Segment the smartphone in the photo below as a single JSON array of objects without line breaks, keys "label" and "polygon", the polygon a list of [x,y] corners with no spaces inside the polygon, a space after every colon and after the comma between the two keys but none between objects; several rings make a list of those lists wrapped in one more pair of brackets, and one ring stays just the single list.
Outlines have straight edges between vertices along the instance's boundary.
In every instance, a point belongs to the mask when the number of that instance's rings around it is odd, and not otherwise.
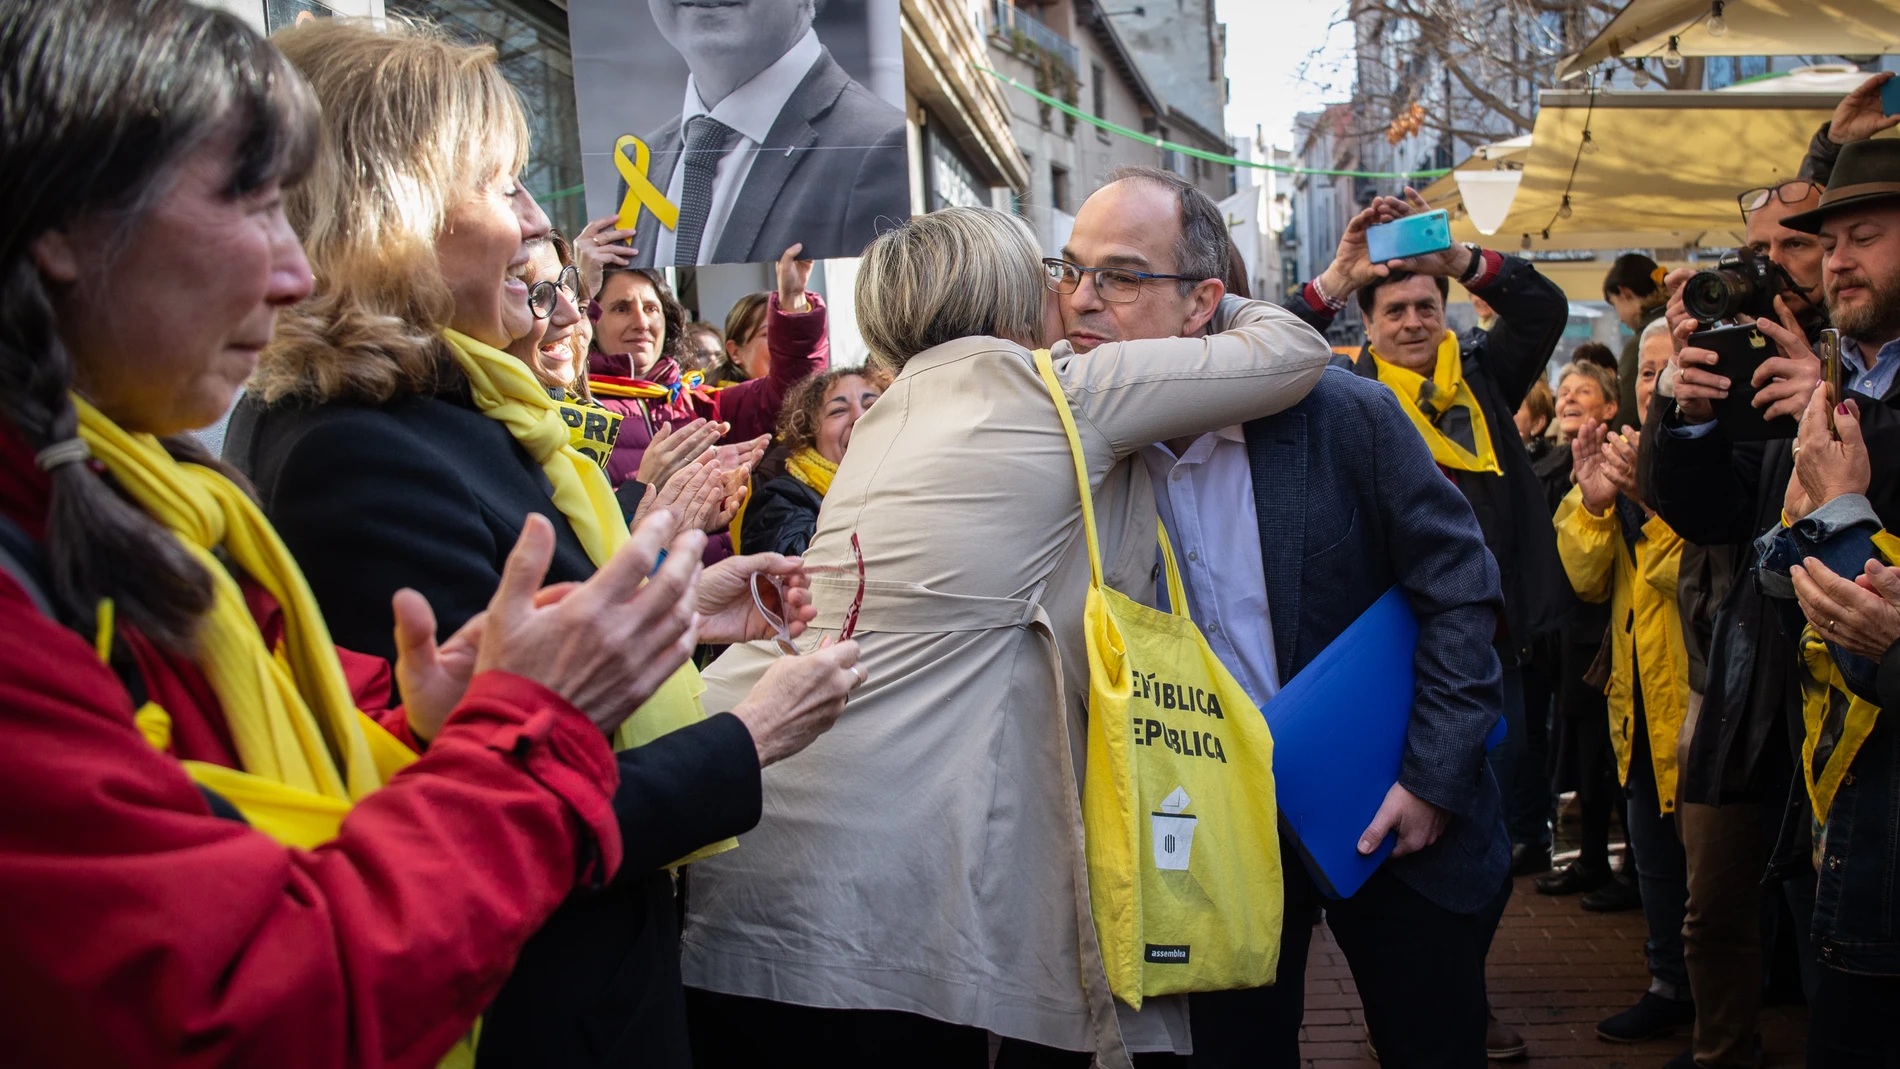
[{"label": "smartphone", "polygon": [[1373,264],[1381,264],[1391,260],[1409,258],[1447,250],[1452,245],[1448,213],[1443,210],[1405,216],[1388,223],[1371,226],[1366,230],[1369,258]]},{"label": "smartphone", "polygon": [[1716,352],[1719,361],[1709,370],[1730,380],[1727,398],[1711,401],[1721,432],[1732,441],[1758,441],[1793,438],[1798,433],[1798,420],[1790,415],[1770,420],[1764,418],[1764,410],[1753,405],[1757,389],[1752,385],[1753,375],[1762,362],[1779,354],[1775,343],[1751,324],[1738,324],[1695,332],[1688,337],[1687,345]]},{"label": "smartphone", "polygon": [[1880,92],[1883,115],[1890,115],[1900,114],[1900,76],[1888,80],[1881,85]]},{"label": "smartphone", "polygon": [[1821,331],[1820,344],[1824,377],[1829,386],[1829,404],[1827,410],[1827,421],[1830,434],[1835,433],[1835,407],[1843,399],[1842,378],[1841,335],[1837,329],[1828,328]]}]

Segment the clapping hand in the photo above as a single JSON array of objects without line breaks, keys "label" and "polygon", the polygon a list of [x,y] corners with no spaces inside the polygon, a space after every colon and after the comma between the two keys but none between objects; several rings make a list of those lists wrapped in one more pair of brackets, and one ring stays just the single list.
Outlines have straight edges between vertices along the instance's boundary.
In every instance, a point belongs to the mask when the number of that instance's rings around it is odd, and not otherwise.
[{"label": "clapping hand", "polygon": [[1593,418],[1587,419],[1571,443],[1574,482],[1582,489],[1582,505],[1593,515],[1604,516],[1614,503],[1619,488],[1612,476],[1612,465],[1607,445],[1610,433],[1607,426]]},{"label": "clapping hand", "polygon": [[500,582],[481,625],[473,671],[501,670],[537,681],[578,707],[602,732],[612,731],[642,704],[687,660],[696,644],[696,590],[705,537],[690,531],[671,540],[665,562],[655,569],[659,551],[673,525],[673,517],[661,509],[633,530],[631,538],[588,581],[549,595],[542,587],[554,548],[554,531],[547,518],[531,513],[505,564]]},{"label": "clapping hand", "polygon": [[[1634,501],[1640,502],[1642,498],[1638,488],[1637,465],[1640,447],[1640,432],[1632,428],[1622,431],[1609,433],[1605,438],[1599,453],[1602,459],[1604,473],[1618,492]],[[1645,511],[1650,512],[1645,504]]]},{"label": "clapping hand", "polygon": [[1804,564],[1791,567],[1791,576],[1801,608],[1819,635],[1850,653],[1880,661],[1900,637],[1900,571],[1873,559],[1867,561],[1864,574],[1852,582],[1837,574],[1816,558],[1809,557]]},{"label": "clapping hand", "polygon": [[671,423],[664,423],[655,432],[642,457],[635,479],[656,488],[666,486],[676,474],[693,462],[731,429],[728,424],[697,418],[677,428]]}]

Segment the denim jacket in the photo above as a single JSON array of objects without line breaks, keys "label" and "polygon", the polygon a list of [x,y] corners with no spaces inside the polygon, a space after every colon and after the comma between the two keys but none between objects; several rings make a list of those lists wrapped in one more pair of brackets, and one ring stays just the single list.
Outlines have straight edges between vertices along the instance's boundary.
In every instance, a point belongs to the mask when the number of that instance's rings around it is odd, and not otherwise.
[{"label": "denim jacket", "polygon": [[[1900,977],[1900,727],[1894,723],[1900,712],[1882,710],[1842,779],[1822,829],[1819,852],[1817,898],[1812,934],[1822,964],[1848,972]],[[1760,589],[1793,617],[1785,621],[1796,631],[1805,623],[1796,602],[1788,568],[1812,555],[1840,575],[1858,576],[1868,558],[1878,556],[1871,539],[1882,527],[1865,496],[1843,495],[1792,526],[1769,531],[1757,542]],[[1848,688],[1867,701],[1877,701],[1878,664],[1828,644]]]}]

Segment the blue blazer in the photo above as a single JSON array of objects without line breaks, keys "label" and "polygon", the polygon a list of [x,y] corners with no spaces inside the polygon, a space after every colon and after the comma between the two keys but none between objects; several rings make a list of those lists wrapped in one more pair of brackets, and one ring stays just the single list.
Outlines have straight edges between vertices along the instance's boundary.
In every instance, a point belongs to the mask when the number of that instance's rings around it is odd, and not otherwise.
[{"label": "blue blazer", "polygon": [[1399,781],[1408,791],[1454,814],[1443,835],[1432,847],[1386,864],[1413,889],[1450,911],[1473,914],[1497,896],[1509,865],[1509,845],[1496,783],[1485,759],[1484,740],[1503,710],[1501,671],[1493,640],[1503,606],[1498,568],[1468,501],[1443,472],[1387,387],[1332,366],[1302,403],[1275,415],[1244,424],[1279,678],[1289,680],[1395,583],[1404,587],[1421,627],[1415,659],[1416,699]]}]

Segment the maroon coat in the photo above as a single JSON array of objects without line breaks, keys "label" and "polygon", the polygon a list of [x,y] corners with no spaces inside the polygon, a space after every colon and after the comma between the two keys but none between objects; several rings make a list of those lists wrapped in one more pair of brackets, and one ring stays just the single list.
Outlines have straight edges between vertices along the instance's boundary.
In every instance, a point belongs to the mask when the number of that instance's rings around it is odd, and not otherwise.
[{"label": "maroon coat", "polygon": [[[728,422],[732,427],[724,442],[739,442],[772,433],[789,390],[803,380],[829,367],[826,306],[821,296],[807,292],[806,299],[812,308],[804,313],[781,312],[777,293],[769,295],[766,325],[770,364],[767,376],[724,387],[715,393],[713,403],[597,397],[600,404],[626,417],[606,467],[615,488],[634,477],[655,429],[665,421],[679,425],[698,416]],[[589,357],[589,374],[636,378],[630,355],[595,353]],[[668,387],[679,382],[679,366],[670,359],[662,359],[649,371],[648,380]]]}]

